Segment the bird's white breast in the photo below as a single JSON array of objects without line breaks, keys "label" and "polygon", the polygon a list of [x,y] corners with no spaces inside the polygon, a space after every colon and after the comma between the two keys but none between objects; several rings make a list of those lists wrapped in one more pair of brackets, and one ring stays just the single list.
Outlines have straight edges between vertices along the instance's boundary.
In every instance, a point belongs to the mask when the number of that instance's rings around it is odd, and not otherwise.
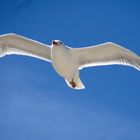
[{"label": "bird's white breast", "polygon": [[69,78],[73,76],[76,70],[76,68],[73,58],[68,50],[69,49],[61,46],[55,46],[53,47],[52,48],[52,64],[54,68],[58,74],[65,78]]}]

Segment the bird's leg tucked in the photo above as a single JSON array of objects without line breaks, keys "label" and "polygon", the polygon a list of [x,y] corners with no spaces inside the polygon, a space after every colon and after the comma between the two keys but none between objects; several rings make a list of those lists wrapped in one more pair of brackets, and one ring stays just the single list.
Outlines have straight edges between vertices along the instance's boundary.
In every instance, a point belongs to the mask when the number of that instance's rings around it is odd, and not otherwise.
[{"label": "bird's leg tucked", "polygon": [[72,81],[70,83],[74,89],[76,86],[76,84],[73,80],[72,78]]}]

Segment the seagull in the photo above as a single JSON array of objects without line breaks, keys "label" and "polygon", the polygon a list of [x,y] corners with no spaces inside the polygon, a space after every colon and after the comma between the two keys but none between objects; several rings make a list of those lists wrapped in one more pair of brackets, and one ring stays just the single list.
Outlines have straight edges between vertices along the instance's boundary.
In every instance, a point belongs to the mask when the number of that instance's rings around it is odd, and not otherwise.
[{"label": "seagull", "polygon": [[32,57],[47,61],[48,62],[52,63],[53,68],[54,68],[59,75],[64,78],[68,86],[73,89],[84,89],[85,87],[80,78],[79,73],[79,72],[82,68],[95,66],[112,65],[122,65],[134,67],[135,69],[140,70],[140,57],[133,52],[117,44],[110,42],[108,42],[97,45],[87,47],[77,48],[73,48],[69,47],[59,40],[53,40],[51,45],[44,44],[40,42],[33,40],[17,34],[11,33],[6,34],[0,35],[0,57],[2,57],[6,55],[16,54],[17,55],[23,55]]}]

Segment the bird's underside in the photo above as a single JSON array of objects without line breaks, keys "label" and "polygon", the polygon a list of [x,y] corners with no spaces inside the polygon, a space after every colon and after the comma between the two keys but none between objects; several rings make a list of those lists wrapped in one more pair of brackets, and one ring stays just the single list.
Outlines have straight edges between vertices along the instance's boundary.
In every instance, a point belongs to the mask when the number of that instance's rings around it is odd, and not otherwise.
[{"label": "bird's underside", "polygon": [[[105,43],[89,47],[77,48],[72,48],[68,47],[62,42],[58,40],[54,40],[51,45],[47,45],[31,39],[15,34],[3,34],[5,35],[0,35],[0,57],[2,57],[6,55],[14,54],[19,55],[24,55],[36,58],[50,62],[54,63],[55,61],[56,65],[55,70],[60,70],[60,72],[65,79],[68,86],[74,89],[81,89],[85,88],[79,77],[79,74],[75,79],[75,74],[74,72],[86,67],[96,66],[109,65],[122,65],[134,67],[135,69],[140,70],[140,57],[131,51],[117,44],[110,42]],[[60,60],[65,60],[65,62],[68,62],[65,66]],[[67,69],[67,67],[65,67],[69,65],[73,68],[68,70]],[[56,57],[54,54],[54,50],[57,50],[54,48],[56,48],[60,51],[56,51]],[[65,73],[68,76],[66,77],[63,75],[63,71],[67,71]],[[65,55],[59,55],[59,53]],[[59,62],[58,66],[57,62]],[[69,63],[71,61],[73,62]]]}]

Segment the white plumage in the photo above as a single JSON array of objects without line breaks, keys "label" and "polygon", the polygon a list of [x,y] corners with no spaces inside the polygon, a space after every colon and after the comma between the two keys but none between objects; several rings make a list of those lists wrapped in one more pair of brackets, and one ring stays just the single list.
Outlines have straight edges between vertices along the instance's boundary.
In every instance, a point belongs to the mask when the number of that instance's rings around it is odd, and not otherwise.
[{"label": "white plumage", "polygon": [[31,39],[29,39],[25,37],[11,33],[9,34],[5,34],[0,36],[0,55],[1,57],[7,55],[11,54],[24,55],[33,57],[38,58],[49,61],[51,60],[51,50],[50,46],[39,42]]},{"label": "white plumage", "polygon": [[72,48],[68,47],[62,42],[58,40],[53,41],[51,46],[27,38],[22,36],[11,33],[12,34],[5,34],[0,36],[0,57],[11,54],[24,55],[33,57],[41,59],[50,62],[52,62],[52,64],[57,73],[65,79],[68,86],[74,89],[81,89],[85,88],[79,77],[79,69],[86,67],[94,66],[111,65],[117,64],[130,66],[135,68],[140,71],[140,57],[131,51],[118,45],[114,43],[109,42],[94,46],[81,48]]}]

